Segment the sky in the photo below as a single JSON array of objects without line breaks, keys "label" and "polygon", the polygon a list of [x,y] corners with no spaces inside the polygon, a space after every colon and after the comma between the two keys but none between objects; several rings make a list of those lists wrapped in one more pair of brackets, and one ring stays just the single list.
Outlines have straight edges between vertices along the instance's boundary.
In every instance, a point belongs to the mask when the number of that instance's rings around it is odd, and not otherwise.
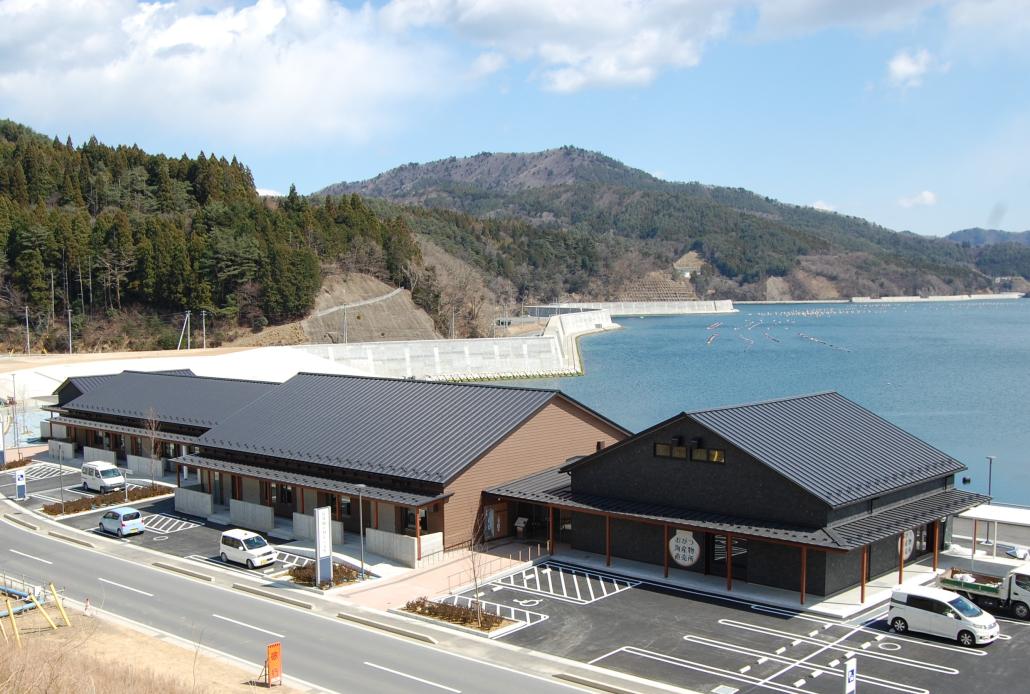
[{"label": "sky", "polygon": [[131,0],[0,0],[0,115],[79,144],[92,134],[109,144],[134,143],[151,152],[234,155],[250,166],[261,190],[313,192],[335,181],[364,179],[400,164],[493,151],[534,151],[568,144],[596,150],[663,178],[746,188],[779,200],[867,218],[890,228],[937,235],[972,226],[1025,230],[1030,224],[1030,0],[387,0],[365,3],[330,0],[276,0],[135,2]]}]

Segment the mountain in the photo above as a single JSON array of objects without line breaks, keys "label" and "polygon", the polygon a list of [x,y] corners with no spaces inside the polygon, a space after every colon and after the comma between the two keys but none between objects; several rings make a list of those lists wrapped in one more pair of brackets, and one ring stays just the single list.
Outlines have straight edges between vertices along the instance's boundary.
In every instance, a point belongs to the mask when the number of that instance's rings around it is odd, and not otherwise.
[{"label": "mountain", "polygon": [[398,167],[365,181],[334,184],[315,194],[331,196],[352,193],[379,199],[377,212],[402,215],[411,227],[467,262],[513,282],[518,294],[546,300],[569,294],[593,298],[618,298],[647,272],[671,272],[672,262],[686,251],[696,251],[709,266],[694,281],[701,294],[742,299],[800,299],[860,295],[917,294],[954,294],[986,289],[991,283],[968,248],[943,240],[890,230],[860,218],[785,203],[739,188],[664,181],[599,153],[569,146],[535,153],[489,153]]},{"label": "mountain", "polygon": [[1030,231],[1012,232],[994,229],[985,229],[976,227],[953,232],[945,237],[949,241],[974,247],[979,247],[997,244],[1012,243],[1030,246]]}]

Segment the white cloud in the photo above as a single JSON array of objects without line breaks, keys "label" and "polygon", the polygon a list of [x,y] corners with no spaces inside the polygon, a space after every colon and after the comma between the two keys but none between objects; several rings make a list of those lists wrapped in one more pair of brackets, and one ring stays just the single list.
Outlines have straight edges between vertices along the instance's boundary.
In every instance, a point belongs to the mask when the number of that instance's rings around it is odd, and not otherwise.
[{"label": "white cloud", "polygon": [[822,211],[832,212],[836,211],[836,207],[826,201],[818,200],[812,203],[811,203],[810,207]]},{"label": "white cloud", "polygon": [[765,36],[799,35],[835,27],[854,27],[871,32],[900,29],[917,22],[926,10],[938,4],[941,0],[867,0],[851,1],[831,0],[753,0],[759,14],[758,32]]},{"label": "white cloud", "polygon": [[933,192],[928,190],[924,190],[911,196],[899,198],[897,202],[902,208],[911,208],[919,206],[934,206],[937,202],[937,195]]},{"label": "white cloud", "polygon": [[569,92],[591,87],[643,85],[652,82],[662,70],[697,66],[706,42],[723,35],[735,10],[734,4],[710,0],[564,0],[558,3],[551,0],[392,0],[382,11],[383,20],[396,31],[417,27],[445,27],[472,44],[486,47],[517,60],[533,62],[537,77],[547,90]]},{"label": "white cloud", "polygon": [[888,81],[892,86],[906,88],[917,87],[921,85],[924,77],[931,69],[946,69],[946,67],[940,66],[927,49],[922,49],[912,52],[904,50],[900,51],[893,56],[887,65]]}]

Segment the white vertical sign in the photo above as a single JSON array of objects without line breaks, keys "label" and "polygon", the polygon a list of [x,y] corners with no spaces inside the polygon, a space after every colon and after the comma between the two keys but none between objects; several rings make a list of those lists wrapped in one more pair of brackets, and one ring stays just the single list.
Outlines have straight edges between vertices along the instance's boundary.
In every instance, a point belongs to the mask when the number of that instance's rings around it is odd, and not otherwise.
[{"label": "white vertical sign", "polygon": [[851,658],[844,662],[844,694],[856,694],[857,688],[857,659]]},{"label": "white vertical sign", "polygon": [[316,586],[332,580],[332,541],[331,512],[330,507],[320,507],[315,509],[316,575]]}]

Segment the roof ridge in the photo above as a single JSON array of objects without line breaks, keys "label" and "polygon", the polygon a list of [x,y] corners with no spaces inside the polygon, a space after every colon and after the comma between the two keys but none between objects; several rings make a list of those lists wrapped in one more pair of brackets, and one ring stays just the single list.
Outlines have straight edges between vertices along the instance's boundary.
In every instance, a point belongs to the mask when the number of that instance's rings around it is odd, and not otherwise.
[{"label": "roof ridge", "polygon": [[342,374],[311,372],[302,371],[297,373],[295,377],[303,375],[342,379],[371,380],[379,381],[413,383],[441,386],[450,386],[474,388],[489,388],[503,390],[540,392],[557,394],[562,393],[561,389],[506,385],[490,383],[468,382],[458,382],[441,380],[437,381],[423,379],[347,374]]},{"label": "roof ridge", "polygon": [[687,416],[723,411],[727,410],[748,408],[776,403],[796,401],[829,395],[836,395],[853,402],[835,390],[825,390],[806,394],[767,399],[759,401],[729,405],[712,408],[684,411],[680,414]]},{"label": "roof ridge", "polygon": [[127,369],[111,375],[116,376],[127,373],[154,376],[160,376],[172,378],[184,378],[199,379],[211,381],[220,381],[244,383],[250,383],[270,385],[281,385],[281,382],[214,376],[203,376],[195,374],[189,375],[182,373],[171,373],[160,371],[147,371]]}]

